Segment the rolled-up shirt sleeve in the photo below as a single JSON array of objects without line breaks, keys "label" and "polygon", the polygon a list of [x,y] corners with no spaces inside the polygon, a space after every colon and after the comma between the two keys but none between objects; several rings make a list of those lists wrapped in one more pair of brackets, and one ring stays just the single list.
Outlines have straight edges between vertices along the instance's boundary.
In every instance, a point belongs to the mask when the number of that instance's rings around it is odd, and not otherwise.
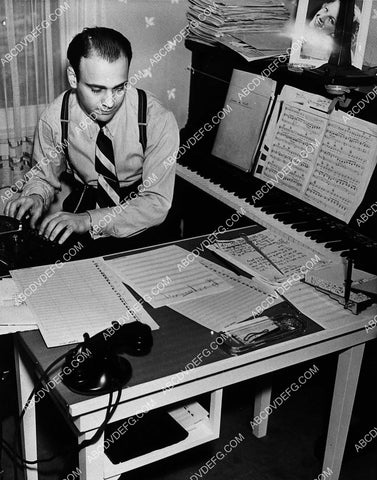
[{"label": "rolled-up shirt sleeve", "polygon": [[152,120],[148,119],[147,130],[147,145],[142,174],[142,182],[138,188],[138,192],[130,195],[126,201],[115,207],[90,210],[94,232],[99,232],[103,236],[126,237],[139,233],[148,228],[162,223],[166,217],[172,202],[175,178],[175,162],[171,165],[165,161],[177,151],[179,144],[179,131],[175,118],[171,112],[164,110],[160,116],[155,116]]},{"label": "rolled-up shirt sleeve", "polygon": [[61,184],[59,180],[60,175],[65,169],[65,161],[62,144],[56,136],[59,129],[55,128],[41,118],[38,123],[35,133],[34,139],[33,158],[33,166],[27,175],[28,179],[21,194],[23,196],[28,196],[32,194],[38,194],[43,198],[44,204],[44,208],[47,209],[54,198],[57,191],[61,190]]}]

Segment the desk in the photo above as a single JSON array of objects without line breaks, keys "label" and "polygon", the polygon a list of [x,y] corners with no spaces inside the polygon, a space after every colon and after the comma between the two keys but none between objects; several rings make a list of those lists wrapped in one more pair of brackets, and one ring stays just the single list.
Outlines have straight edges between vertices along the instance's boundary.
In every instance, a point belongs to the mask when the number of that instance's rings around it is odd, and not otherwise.
[{"label": "desk", "polygon": [[[160,330],[154,332],[154,346],[150,355],[138,358],[129,357],[133,367],[133,376],[127,387],[123,389],[120,404],[112,420],[117,421],[142,412],[147,404],[156,408],[194,397],[203,393],[211,392],[211,404],[209,418],[199,435],[191,435],[183,442],[122,464],[114,465],[102,453],[93,459],[92,451],[103,449],[104,436],[95,445],[79,453],[79,466],[83,479],[100,480],[107,478],[118,478],[122,472],[132,469],[215,438],[219,435],[222,389],[227,386],[334,352],[339,354],[323,468],[333,470],[332,479],[337,480],[339,476],[365,343],[377,336],[377,327],[368,333],[364,326],[376,315],[377,308],[372,308],[349,321],[339,321],[335,327],[274,345],[236,357],[230,357],[219,349],[213,348],[210,356],[201,360],[198,367],[190,369],[187,374],[178,376],[179,372],[213,342],[214,336],[206,329],[166,308],[154,310],[147,308],[160,326]],[[89,397],[72,393],[60,383],[50,393],[56,405],[76,433],[80,442],[91,437],[103,421],[109,396]],[[70,348],[66,347],[47,349],[39,332],[19,333],[16,350],[16,362],[18,373],[20,402],[24,404],[32,389],[35,373],[40,374],[55,359]],[[27,409],[23,424],[24,452],[27,459],[36,459],[36,422],[34,405]],[[269,403],[271,389],[267,388],[257,398],[255,416]],[[178,242],[181,246],[190,250],[200,243],[203,237]],[[28,470],[26,480],[36,480],[38,476],[36,471]],[[259,437],[265,432],[266,421],[256,433]],[[166,389],[167,384],[174,379],[174,388]],[[245,424],[245,431],[251,427]],[[250,233],[250,229],[241,229]]]}]

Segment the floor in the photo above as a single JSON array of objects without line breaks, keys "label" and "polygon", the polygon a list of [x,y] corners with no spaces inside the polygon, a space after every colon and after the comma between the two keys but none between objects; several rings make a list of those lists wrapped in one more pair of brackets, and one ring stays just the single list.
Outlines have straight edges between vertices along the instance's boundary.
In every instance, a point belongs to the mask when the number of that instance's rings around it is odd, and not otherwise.
[{"label": "floor", "polygon": [[[223,403],[223,418],[220,439],[198,447],[192,450],[123,475],[121,480],[197,480],[202,478],[211,479],[253,480],[304,480],[331,479],[330,471],[323,473],[321,459],[336,364],[334,355],[282,370],[267,377],[273,386],[273,399],[308,369],[314,365],[318,366],[318,373],[270,415],[268,436],[257,440],[251,433],[250,423],[255,381],[248,381],[225,389]],[[377,438],[369,442],[365,448],[355,448],[355,444],[375,427],[377,433],[377,341],[371,341],[368,346],[364,360],[362,377],[360,381],[340,480],[377,480]],[[46,457],[58,452],[62,452],[74,444],[73,436],[46,400],[43,406],[43,420],[40,430],[40,458]],[[14,412],[16,401],[12,376],[2,384],[1,402],[4,438],[11,442],[14,436]],[[43,466],[40,480],[70,480],[76,477],[76,460],[74,455],[64,455]],[[22,478],[20,471],[16,477],[10,459],[3,453],[4,480],[17,480]],[[224,453],[224,447],[238,436],[238,445],[233,441],[234,448],[215,464],[208,461],[219,452]]]}]

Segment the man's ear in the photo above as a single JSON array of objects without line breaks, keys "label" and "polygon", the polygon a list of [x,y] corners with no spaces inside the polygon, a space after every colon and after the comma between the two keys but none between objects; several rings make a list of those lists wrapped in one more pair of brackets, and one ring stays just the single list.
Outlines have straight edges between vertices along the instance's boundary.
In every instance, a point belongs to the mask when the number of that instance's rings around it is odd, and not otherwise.
[{"label": "man's ear", "polygon": [[77,83],[78,83],[76,75],[74,70],[72,66],[69,65],[67,68],[67,75],[69,83],[72,89],[76,89],[77,87]]}]

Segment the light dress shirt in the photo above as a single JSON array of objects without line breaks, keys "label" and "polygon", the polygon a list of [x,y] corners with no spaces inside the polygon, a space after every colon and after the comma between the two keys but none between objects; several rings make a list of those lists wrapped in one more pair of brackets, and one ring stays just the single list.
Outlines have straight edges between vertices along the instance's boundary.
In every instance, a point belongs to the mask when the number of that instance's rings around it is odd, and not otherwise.
[{"label": "light dress shirt", "polygon": [[[130,87],[126,92],[121,106],[114,116],[104,127],[104,132],[112,141],[115,159],[115,165],[120,186],[125,187],[141,181],[137,194],[115,212],[114,207],[89,210],[92,220],[101,236],[127,237],[163,222],[171,205],[175,178],[175,162],[165,161],[177,151],[179,144],[179,131],[174,115],[163,107],[153,95],[147,92],[147,147],[144,155],[139,138],[138,115],[138,95],[135,88]],[[61,133],[60,114],[64,91],[48,106],[39,119],[34,140],[33,161],[37,164],[33,171],[37,171],[24,186],[22,196],[37,194],[43,196],[44,208],[48,209],[56,194],[61,189],[60,174],[66,170],[66,163],[61,146]],[[79,105],[75,92],[71,91],[69,102],[68,149],[70,161],[75,178],[80,181],[96,187],[98,175],[95,169],[95,148],[99,125],[88,116]]]}]

